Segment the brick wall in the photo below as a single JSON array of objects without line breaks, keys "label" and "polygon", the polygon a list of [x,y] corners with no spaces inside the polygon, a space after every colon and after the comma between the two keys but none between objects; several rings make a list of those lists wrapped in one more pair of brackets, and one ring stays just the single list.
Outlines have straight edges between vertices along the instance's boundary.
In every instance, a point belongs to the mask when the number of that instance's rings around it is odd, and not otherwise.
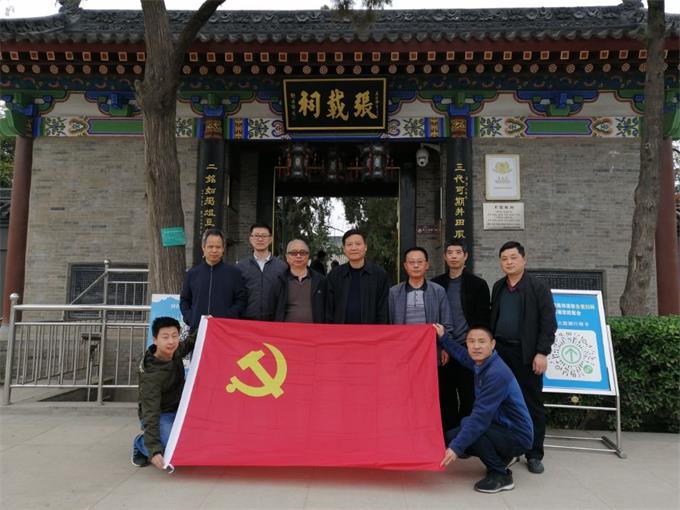
[{"label": "brick wall", "polygon": [[[439,227],[439,205],[441,180],[439,158],[437,153],[430,151],[430,160],[428,165],[424,167],[415,166],[416,176],[416,230],[420,226]],[[423,247],[429,252],[430,267],[426,277],[431,278],[441,273],[442,269],[442,259],[441,240],[439,230],[431,233],[416,233],[416,244]],[[400,258],[408,247],[403,245],[400,250]]]},{"label": "brick wall", "polygon": [[[504,140],[492,139],[477,139],[473,144],[474,243],[476,262],[475,270],[491,284],[502,275],[498,265],[498,249],[506,240],[517,240],[526,247],[529,268],[542,269],[605,270],[605,306],[608,314],[620,315],[618,301],[625,285],[633,208],[633,194],[637,181],[639,166],[639,140],[567,139]],[[520,154],[521,196],[525,210],[525,231],[483,231],[482,205],[484,198],[484,155],[492,153]],[[650,310],[656,311],[656,288],[653,276],[649,301]]]},{"label": "brick wall", "polygon": [[[67,296],[68,267],[72,263],[102,263],[107,258],[114,263],[147,263],[147,238],[143,140],[139,138],[45,138],[36,138],[34,146],[33,167],[27,247],[25,295],[23,301],[27,303],[65,303]],[[182,198],[186,221],[187,243],[187,260],[191,261],[195,192],[197,140],[177,139],[178,151],[182,172]]]},{"label": "brick wall", "polygon": [[[498,264],[497,250],[503,242],[514,238],[526,245],[529,267],[537,269],[604,269],[608,314],[618,314],[618,300],[625,284],[634,190],[637,181],[639,140],[567,139],[478,139],[473,142],[473,187],[476,272],[492,283],[501,276]],[[108,257],[115,263],[146,262],[146,230],[143,167],[143,143],[141,139],[38,138],[35,143],[28,244],[25,302],[42,303],[62,303],[66,300],[68,263],[101,262]],[[484,156],[488,153],[520,154],[522,200],[525,205],[525,231],[484,231],[482,213],[484,197]],[[238,178],[231,179],[233,206],[226,212],[229,236],[234,244],[228,249],[226,259],[232,261],[249,253],[247,233],[256,216],[258,152],[247,148],[240,153]],[[441,170],[434,157],[427,168],[417,168],[416,225],[435,224]],[[182,168],[182,191],[190,255],[192,242],[197,144],[196,140],[178,140],[178,151]],[[443,270],[439,233],[416,235],[416,242],[430,251],[431,277]],[[655,287],[652,283],[650,307],[656,309]]]}]

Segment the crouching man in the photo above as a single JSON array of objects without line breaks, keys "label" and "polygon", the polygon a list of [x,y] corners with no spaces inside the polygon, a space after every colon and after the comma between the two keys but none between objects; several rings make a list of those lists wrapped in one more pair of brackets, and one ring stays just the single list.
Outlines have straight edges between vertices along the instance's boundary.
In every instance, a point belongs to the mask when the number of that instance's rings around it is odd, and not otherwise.
[{"label": "crouching man", "polygon": [[487,469],[487,476],[475,484],[474,489],[480,492],[493,493],[514,488],[512,473],[507,467],[515,457],[521,455],[531,447],[533,439],[533,424],[519,386],[512,372],[494,350],[495,342],[489,329],[484,326],[472,326],[466,335],[466,349],[447,335],[442,325],[434,324],[441,346],[464,367],[474,372],[475,400],[471,414],[463,419],[460,426],[447,433],[448,448],[440,465],[446,466],[457,459],[472,456],[478,456]]},{"label": "crouching man", "polygon": [[132,464],[142,468],[150,463],[162,471],[164,464],[163,453],[166,446],[180,401],[185,380],[182,358],[193,350],[195,341],[195,333],[185,341],[180,343],[180,324],[176,319],[169,317],[157,317],[152,324],[153,344],[148,348],[139,364],[139,384],[138,413],[143,432],[133,440]]}]

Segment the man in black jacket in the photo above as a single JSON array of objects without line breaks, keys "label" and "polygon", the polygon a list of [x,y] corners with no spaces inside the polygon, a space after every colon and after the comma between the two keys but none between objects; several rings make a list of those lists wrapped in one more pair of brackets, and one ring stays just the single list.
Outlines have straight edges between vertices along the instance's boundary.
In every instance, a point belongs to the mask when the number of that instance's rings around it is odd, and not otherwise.
[{"label": "man in black jacket", "polygon": [[325,313],[326,281],[324,276],[308,267],[310,253],[308,245],[300,239],[294,239],[287,244],[286,255],[289,270],[279,276],[279,293],[275,315],[275,320],[279,322],[324,323]]},{"label": "man in black jacket", "polygon": [[[465,241],[461,239],[452,239],[445,244],[444,259],[447,271],[432,280],[446,289],[454,324],[462,323],[466,333],[471,324],[489,326],[490,304],[489,287],[485,280],[475,275],[465,267],[468,256],[468,250]],[[459,426],[462,418],[470,415],[474,401],[474,374],[453,359],[447,364],[439,367],[439,385],[440,405],[444,430],[448,430]]]},{"label": "man in black jacket", "polygon": [[371,262],[366,260],[367,245],[364,234],[356,229],[351,229],[344,234],[342,240],[344,254],[348,257],[348,262],[341,265],[330,273],[327,278],[327,291],[326,322],[340,324],[388,324],[388,297],[389,287],[387,275],[384,269]]},{"label": "man in black jacket", "polygon": [[239,318],[245,308],[247,301],[246,290],[241,272],[233,266],[225,264],[222,259],[225,249],[225,242],[223,233],[217,229],[207,229],[202,236],[202,245],[204,260],[186,272],[180,296],[180,308],[184,321],[192,331],[197,329],[202,315],[224,318]]},{"label": "man in black jacket", "polygon": [[526,453],[528,468],[530,472],[538,474],[544,471],[542,460],[544,454],[543,447],[545,432],[545,413],[543,405],[543,374],[547,368],[547,357],[550,353],[557,327],[554,304],[551,292],[543,283],[525,273],[526,260],[524,247],[517,241],[509,241],[499,249],[500,265],[506,276],[495,283],[492,290],[491,325],[496,341],[496,350],[513,372],[519,383],[533,422],[534,430],[534,439],[532,449]]},{"label": "man in black jacket", "polygon": [[131,463],[139,468],[151,464],[160,469],[164,469],[164,460],[163,456],[180,401],[185,381],[184,367],[182,358],[193,351],[196,337],[191,334],[185,342],[180,342],[180,324],[176,319],[169,317],[157,317],[152,324],[153,344],[148,348],[138,366],[139,376],[138,414],[143,432],[134,438]]}]

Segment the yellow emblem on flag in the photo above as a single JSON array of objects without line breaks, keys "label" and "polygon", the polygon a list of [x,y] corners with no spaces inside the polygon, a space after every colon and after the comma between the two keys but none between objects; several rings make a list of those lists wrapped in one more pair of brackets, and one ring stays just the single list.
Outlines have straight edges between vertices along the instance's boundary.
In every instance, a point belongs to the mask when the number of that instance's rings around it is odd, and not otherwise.
[{"label": "yellow emblem on flag", "polygon": [[262,386],[251,386],[244,383],[235,376],[231,377],[230,382],[226,387],[226,392],[231,393],[238,391],[252,397],[263,397],[271,394],[275,398],[280,397],[284,392],[281,387],[285,380],[287,373],[287,363],[281,351],[271,344],[263,343],[265,347],[269,350],[276,360],[276,374],[272,377],[262,365],[260,361],[264,356],[264,351],[260,350],[250,352],[238,360],[237,364],[244,371],[250,369],[261,382]]}]

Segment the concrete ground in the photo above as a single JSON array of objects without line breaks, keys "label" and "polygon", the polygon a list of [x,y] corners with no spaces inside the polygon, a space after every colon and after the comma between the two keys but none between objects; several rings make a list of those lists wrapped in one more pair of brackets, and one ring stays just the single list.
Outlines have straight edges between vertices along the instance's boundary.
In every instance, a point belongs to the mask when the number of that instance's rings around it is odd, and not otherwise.
[{"label": "concrete ground", "polygon": [[17,404],[0,408],[0,509],[176,509],[431,509],[519,508],[524,509],[676,509],[680,508],[680,436],[671,434],[624,433],[622,444],[627,460],[613,454],[549,449],[545,458],[546,472],[541,475],[529,474],[524,463],[513,465],[515,490],[489,495],[475,492],[471,487],[485,472],[477,459],[459,460],[445,472],[401,472],[355,469],[309,468],[179,468],[171,476],[152,467],[136,468],[129,461],[131,441],[137,430],[134,406],[127,404],[109,404],[84,408],[71,405]]}]

